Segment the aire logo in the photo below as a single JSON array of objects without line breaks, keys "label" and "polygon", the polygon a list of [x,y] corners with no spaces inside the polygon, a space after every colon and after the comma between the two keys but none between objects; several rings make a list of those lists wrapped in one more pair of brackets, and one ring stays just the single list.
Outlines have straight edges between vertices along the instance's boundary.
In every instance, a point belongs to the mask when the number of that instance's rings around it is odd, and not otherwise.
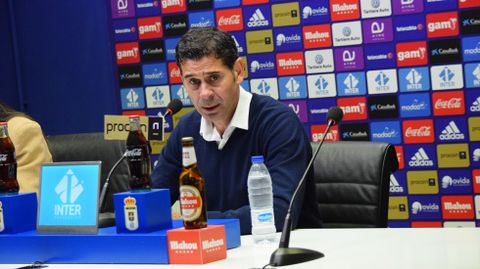
[{"label": "aire logo", "polygon": [[[322,138],[324,135],[327,125],[323,124],[321,125],[312,125],[311,128],[312,142],[320,142]],[[331,127],[329,133],[325,136],[325,141],[339,141],[338,130],[338,125]]]},{"label": "aire logo", "polygon": [[183,0],[162,0],[161,3],[161,7],[162,13],[169,13],[182,12],[186,11],[186,2]]},{"label": "aire logo", "polygon": [[303,31],[304,49],[314,48],[329,47],[332,45],[332,39],[331,32],[329,24],[324,24],[320,25],[303,26]]},{"label": "aire logo", "polygon": [[367,119],[366,98],[364,97],[356,97],[354,98],[338,98],[337,101],[337,105],[343,110],[344,116],[343,120],[362,120]]},{"label": "aire logo", "polygon": [[426,17],[427,25],[427,34],[428,38],[442,37],[451,36],[455,36],[459,34],[458,19],[458,12],[445,12],[443,13],[428,14]]},{"label": "aire logo", "polygon": [[276,55],[277,67],[277,71],[278,75],[282,76],[286,75],[303,74],[305,71],[304,65],[305,66],[302,52],[289,52],[287,53],[279,53]]},{"label": "aire logo", "polygon": [[216,15],[217,24],[218,28],[223,30],[226,31],[238,31],[243,30],[244,25],[243,24],[242,9],[240,8],[237,8],[233,9],[217,10]]},{"label": "aire logo", "polygon": [[465,105],[463,91],[450,91],[448,92],[435,92],[432,94],[433,106],[433,111],[435,116],[456,115],[463,115],[465,112]]},{"label": "aire logo", "polygon": [[150,17],[148,18],[142,18],[138,19],[139,40],[140,39],[161,38],[163,35],[161,20],[161,17]]},{"label": "aire logo", "polygon": [[169,80],[170,84],[175,84],[182,83],[181,73],[179,68],[176,63],[177,62],[169,62],[168,64],[168,68]]},{"label": "aire logo", "polygon": [[473,196],[442,196],[442,214],[444,219],[474,219],[474,213]]},{"label": "aire logo", "polygon": [[421,41],[419,42],[411,42],[399,43],[396,45],[397,61],[397,66],[401,67],[406,66],[414,66],[425,65],[428,63],[427,46],[425,41]]},{"label": "aire logo", "polygon": [[358,19],[360,16],[360,12],[359,1],[357,0],[331,0],[330,3],[330,7],[331,17],[332,21],[338,21]]},{"label": "aire logo", "polygon": [[434,136],[433,121],[430,119],[426,120],[406,120],[403,122],[404,144],[425,143],[434,143]]},{"label": "aire logo", "polygon": [[136,63],[140,62],[140,55],[138,46],[138,42],[130,42],[128,43],[118,43],[115,45],[116,49],[117,64],[125,64]]}]

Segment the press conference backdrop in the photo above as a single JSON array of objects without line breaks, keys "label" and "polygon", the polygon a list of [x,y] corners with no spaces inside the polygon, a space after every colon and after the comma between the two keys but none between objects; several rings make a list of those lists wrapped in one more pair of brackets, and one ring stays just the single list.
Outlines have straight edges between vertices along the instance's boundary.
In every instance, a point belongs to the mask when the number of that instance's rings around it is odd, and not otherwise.
[{"label": "press conference backdrop", "polygon": [[215,26],[231,33],[246,64],[248,76],[242,87],[252,92],[273,97],[293,109],[303,123],[312,141],[318,141],[325,128],[325,116],[330,106],[339,105],[345,113],[343,122],[326,137],[327,141],[379,141],[395,144],[401,169],[391,177],[390,189],[389,226],[394,227],[421,227],[480,226],[480,0],[315,0],[308,1],[242,0],[109,0],[111,9],[112,27],[119,88],[123,114],[138,113],[150,115],[162,112],[171,99],[180,98],[187,107],[192,105],[181,82],[179,70],[175,63],[175,47],[181,35],[193,27]]}]

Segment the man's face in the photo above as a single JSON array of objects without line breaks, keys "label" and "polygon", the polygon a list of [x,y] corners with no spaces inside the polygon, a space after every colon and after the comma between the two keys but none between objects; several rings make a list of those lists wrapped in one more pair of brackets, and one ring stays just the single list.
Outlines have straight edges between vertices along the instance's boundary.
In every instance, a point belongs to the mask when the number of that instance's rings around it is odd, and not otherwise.
[{"label": "man's face", "polygon": [[222,60],[212,57],[204,57],[198,60],[187,60],[181,64],[182,76],[183,84],[197,111],[208,121],[212,122],[216,128],[223,131],[230,121],[236,108],[239,97],[239,88],[240,84],[243,80],[243,64],[240,58],[236,61],[232,70],[223,64]]}]

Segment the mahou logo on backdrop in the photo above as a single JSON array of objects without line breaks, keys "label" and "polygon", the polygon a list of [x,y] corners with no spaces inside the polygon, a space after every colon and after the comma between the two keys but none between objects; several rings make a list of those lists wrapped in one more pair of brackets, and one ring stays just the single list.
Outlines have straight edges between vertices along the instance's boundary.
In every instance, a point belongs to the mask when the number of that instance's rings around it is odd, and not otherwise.
[{"label": "mahou logo on backdrop", "polygon": [[140,55],[138,46],[138,42],[130,42],[128,43],[118,43],[115,45],[116,49],[117,64],[125,64],[136,63],[140,62]]},{"label": "mahou logo on backdrop", "polygon": [[444,196],[440,199],[442,199],[442,214],[444,219],[474,219],[474,213],[473,196]]},{"label": "mahou logo on backdrop", "polygon": [[162,0],[161,3],[161,9],[163,14],[169,13],[184,12],[186,11],[186,5],[185,0]]},{"label": "mahou logo on backdrop", "polygon": [[356,97],[354,98],[338,98],[337,100],[337,104],[342,110],[344,114],[343,120],[362,120],[367,119],[366,97]]},{"label": "mahou logo on backdrop", "polygon": [[305,66],[302,52],[289,52],[287,53],[279,53],[276,55],[277,67],[277,73],[281,76],[286,75],[303,74],[305,71]]},{"label": "mahou logo on backdrop", "polygon": [[177,62],[169,62],[168,64],[168,68],[169,80],[170,84],[182,83],[182,80],[180,70],[176,63]]},{"label": "mahou logo on backdrop", "polygon": [[440,13],[430,14],[426,15],[427,29],[427,34],[428,38],[442,37],[451,36],[455,36],[459,34],[458,13],[456,12],[446,12]]},{"label": "mahou logo on backdrop", "polygon": [[331,10],[330,8],[332,22],[333,21],[337,21],[350,20],[356,19],[360,17],[360,12],[359,1],[357,0],[330,0],[330,4]]},{"label": "mahou logo on backdrop", "polygon": [[451,91],[449,92],[434,92],[432,95],[432,100],[434,116],[458,115],[463,115],[465,112],[465,103],[464,98],[463,91]]},{"label": "mahou logo on backdrop", "polygon": [[425,41],[421,41],[419,42],[411,42],[399,43],[396,45],[397,63],[398,67],[409,66],[414,66],[425,65],[428,63],[428,59],[427,46]]},{"label": "mahou logo on backdrop", "polygon": [[218,10],[216,13],[217,27],[222,30],[227,31],[239,31],[243,30],[244,25],[243,24],[242,9],[240,8],[234,8],[236,9],[232,9]]},{"label": "mahou logo on backdrop", "polygon": [[321,25],[303,26],[303,33],[304,47],[305,49],[314,48],[330,47],[332,44],[332,39],[331,32],[329,24],[325,24]]},{"label": "mahou logo on backdrop", "polygon": [[434,135],[433,120],[429,119],[430,120],[405,120],[403,124],[404,144],[424,143],[434,143]]},{"label": "mahou logo on backdrop", "polygon": [[139,18],[138,21],[138,29],[139,39],[143,39],[160,38],[163,36],[162,26],[161,21],[161,17],[150,17],[148,18]]}]

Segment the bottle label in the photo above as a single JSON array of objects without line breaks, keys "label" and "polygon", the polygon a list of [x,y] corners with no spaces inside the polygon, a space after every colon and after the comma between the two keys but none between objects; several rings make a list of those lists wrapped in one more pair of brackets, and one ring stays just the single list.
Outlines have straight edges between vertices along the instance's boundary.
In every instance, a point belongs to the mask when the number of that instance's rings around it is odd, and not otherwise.
[{"label": "bottle label", "polygon": [[199,191],[196,187],[189,185],[184,185],[180,187],[180,200],[181,210],[182,216],[185,221],[193,221],[200,217],[202,210],[202,201],[201,196]]},{"label": "bottle label", "polygon": [[7,159],[8,155],[6,154],[0,154],[0,162],[4,162],[8,160]]},{"label": "bottle label", "polygon": [[194,147],[183,147],[183,151],[182,149],[183,155],[183,166],[186,167],[191,165],[197,162],[195,152]]},{"label": "bottle label", "polygon": [[263,209],[261,210],[252,210],[252,226],[256,225],[260,225],[273,224],[274,226],[274,220],[273,209]]},{"label": "bottle label", "polygon": [[142,155],[142,148],[133,148],[135,149],[128,150],[126,156],[129,157],[141,157]]},{"label": "bottle label", "polygon": [[138,210],[136,204],[136,199],[133,197],[128,196],[123,200],[124,204],[124,206],[125,226],[127,230],[133,231],[137,230],[139,226],[138,221]]},{"label": "bottle label", "polygon": [[3,210],[2,203],[0,200],[0,232],[4,231],[5,229],[4,221]]}]

